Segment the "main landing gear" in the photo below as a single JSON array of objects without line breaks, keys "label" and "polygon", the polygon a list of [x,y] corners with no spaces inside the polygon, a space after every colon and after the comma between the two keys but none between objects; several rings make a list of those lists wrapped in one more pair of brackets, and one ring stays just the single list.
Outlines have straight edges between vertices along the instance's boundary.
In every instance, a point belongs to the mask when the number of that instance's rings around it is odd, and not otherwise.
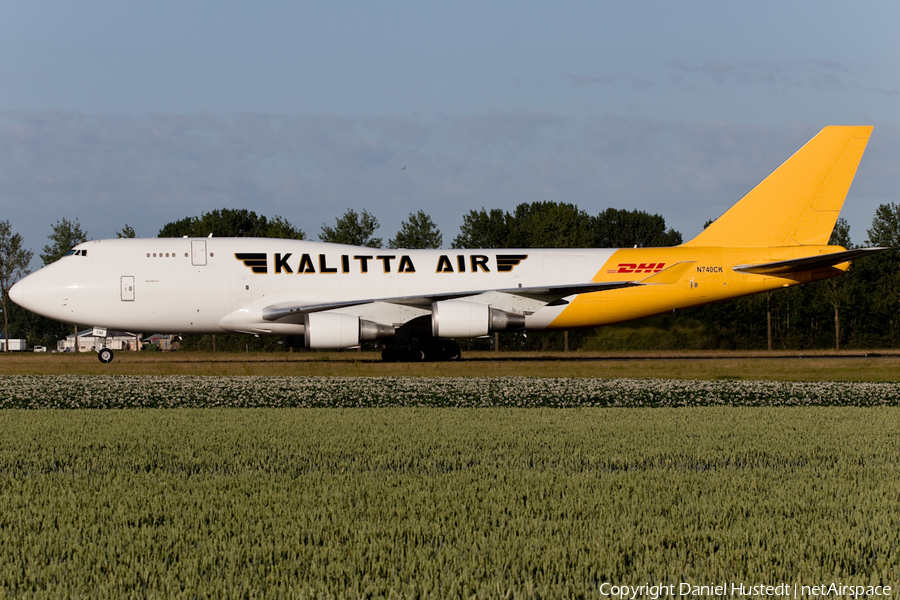
[{"label": "main landing gear", "polygon": [[97,353],[99,361],[105,364],[111,363],[114,357],[113,351],[108,348],[103,348]]},{"label": "main landing gear", "polygon": [[459,345],[451,339],[436,339],[423,344],[414,344],[386,346],[382,352],[382,361],[387,362],[412,362],[435,361],[452,361],[459,360],[461,356]]}]

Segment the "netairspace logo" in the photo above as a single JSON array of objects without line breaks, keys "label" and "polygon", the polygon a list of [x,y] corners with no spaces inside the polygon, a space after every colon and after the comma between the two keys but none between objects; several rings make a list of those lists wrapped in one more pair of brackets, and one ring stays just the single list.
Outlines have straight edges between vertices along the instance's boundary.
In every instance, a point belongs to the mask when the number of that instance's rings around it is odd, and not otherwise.
[{"label": "netairspace logo", "polygon": [[857,598],[890,597],[892,590],[892,586],[846,585],[842,583],[826,583],[811,585],[782,583],[775,585],[757,585],[742,583],[729,583],[698,585],[689,583],[669,584],[618,585],[606,582],[599,587],[600,593],[611,598],[628,599],[646,598],[652,600],[667,598],[722,597],[734,598],[747,597],[757,598],[761,597],[798,598]]}]

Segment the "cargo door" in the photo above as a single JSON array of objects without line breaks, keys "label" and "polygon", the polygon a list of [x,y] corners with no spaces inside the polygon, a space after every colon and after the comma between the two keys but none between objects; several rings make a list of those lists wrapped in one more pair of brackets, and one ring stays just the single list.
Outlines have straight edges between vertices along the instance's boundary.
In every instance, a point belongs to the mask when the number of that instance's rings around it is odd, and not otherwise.
[{"label": "cargo door", "polygon": [[207,263],[207,255],[206,240],[191,240],[192,258],[192,265],[197,266],[205,266]]}]

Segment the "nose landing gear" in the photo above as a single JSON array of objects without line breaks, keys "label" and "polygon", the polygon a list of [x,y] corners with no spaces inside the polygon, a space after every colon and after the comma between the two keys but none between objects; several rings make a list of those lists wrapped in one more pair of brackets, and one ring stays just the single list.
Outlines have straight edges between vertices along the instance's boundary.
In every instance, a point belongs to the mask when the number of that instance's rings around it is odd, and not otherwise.
[{"label": "nose landing gear", "polygon": [[98,353],[98,358],[102,363],[107,364],[113,360],[114,356],[113,351],[108,348],[102,348]]}]

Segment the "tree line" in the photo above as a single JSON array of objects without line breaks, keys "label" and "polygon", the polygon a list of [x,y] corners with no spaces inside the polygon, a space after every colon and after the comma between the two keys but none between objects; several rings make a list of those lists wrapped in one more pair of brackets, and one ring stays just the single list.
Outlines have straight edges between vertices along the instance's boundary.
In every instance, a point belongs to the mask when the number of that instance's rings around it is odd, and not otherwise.
[{"label": "tree line", "polygon": [[[879,206],[863,246],[883,246],[891,250],[855,261],[847,274],[836,279],[728,301],[616,326],[573,332],[567,342],[572,349],[593,350],[656,349],[866,348],[893,348],[900,345],[900,251],[900,206],[892,203]],[[550,201],[519,204],[513,211],[484,208],[467,212],[451,248],[598,248],[675,246],[683,242],[681,233],[667,226],[662,216],[641,211],[609,208],[593,216],[573,204]],[[6,220],[0,223],[0,298],[4,330],[11,337],[25,337],[29,344],[53,346],[74,328],[30,313],[8,301],[8,288],[26,273],[33,256]],[[267,217],[248,210],[223,208],[169,222],[159,230],[158,237],[265,237],[306,240],[306,233],[281,216]],[[378,219],[366,210],[349,209],[331,225],[321,224],[319,241],[383,248]],[[429,215],[421,210],[410,214],[386,247],[414,249],[443,247],[443,235]],[[89,239],[78,220],[61,219],[55,223],[40,256],[44,266],[56,261],[74,246]],[[499,341],[503,347],[539,350],[562,349],[562,333],[503,333]],[[219,336],[221,349],[277,349],[278,338],[247,338],[243,336]],[[830,243],[854,249],[847,222],[839,218]],[[184,346],[202,348],[209,343],[204,336],[187,336]],[[117,237],[137,237],[134,228],[127,224],[116,233]],[[466,342],[470,348],[488,344],[483,339]]]}]

